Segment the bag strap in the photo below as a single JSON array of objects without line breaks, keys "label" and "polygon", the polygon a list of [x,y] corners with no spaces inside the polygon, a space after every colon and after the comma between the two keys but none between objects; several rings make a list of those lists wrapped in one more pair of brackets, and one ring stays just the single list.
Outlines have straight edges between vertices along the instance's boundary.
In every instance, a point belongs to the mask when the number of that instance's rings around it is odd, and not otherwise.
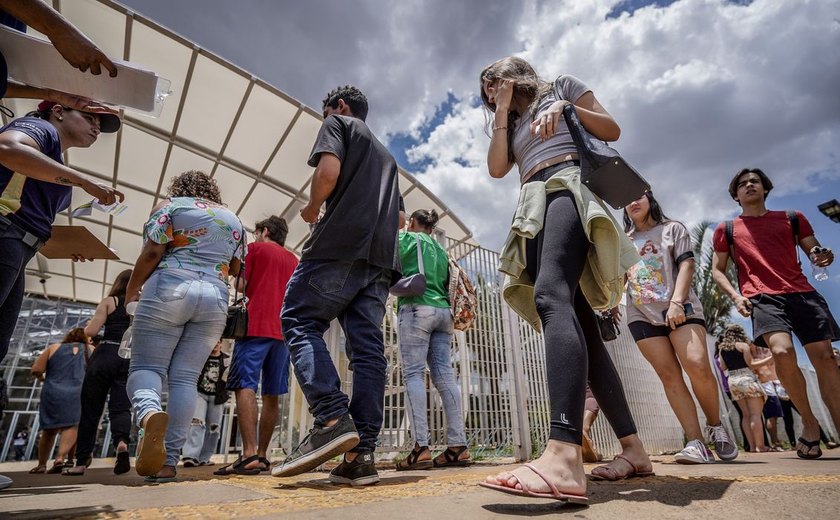
[{"label": "bag strap", "polygon": [[787,210],[786,213],[788,219],[791,225],[793,236],[795,253],[796,253],[798,263],[801,267],[801,261],[799,253],[799,224],[800,224],[798,216],[794,210]]},{"label": "bag strap", "polygon": [[[244,261],[240,260],[240,267],[236,277],[235,284],[234,282],[235,293],[233,301],[235,304],[238,300],[238,291],[239,281],[242,275],[245,268],[245,264]],[[241,250],[243,259],[245,255],[245,232],[244,227],[241,222],[239,219],[241,234],[239,245],[239,249]],[[246,287],[243,288],[243,295],[247,289],[247,281],[246,283]]]},{"label": "bag strap", "polygon": [[425,277],[423,258],[421,248],[421,241],[419,233],[415,235],[417,248],[417,257],[419,273],[423,274]]}]

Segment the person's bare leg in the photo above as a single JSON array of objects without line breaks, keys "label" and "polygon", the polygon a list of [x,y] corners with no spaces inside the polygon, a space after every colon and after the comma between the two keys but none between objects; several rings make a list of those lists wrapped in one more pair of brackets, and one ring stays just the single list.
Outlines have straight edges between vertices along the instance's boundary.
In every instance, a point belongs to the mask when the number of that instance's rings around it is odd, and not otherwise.
[{"label": "person's bare leg", "polygon": [[41,430],[38,443],[38,467],[44,466],[45,467],[51,453],[57,432],[58,430],[50,429],[48,430]]},{"label": "person's bare leg", "polygon": [[[246,459],[257,454],[258,447],[257,440],[257,404],[255,391],[247,388],[235,389],[236,406],[239,430],[243,443],[242,460]],[[257,468],[261,465],[256,461],[245,468],[249,469]]]},{"label": "person's bare leg", "polygon": [[772,352],[779,380],[788,392],[791,400],[801,416],[803,427],[802,438],[808,441],[819,440],[819,424],[811,409],[807,392],[806,382],[797,362],[797,358],[790,334],[786,332],[771,332],[763,335],[763,339]]},{"label": "person's bare leg", "polygon": [[697,440],[704,441],[695,405],[684,379],[681,366],[669,338],[665,337],[655,337],[638,341],[637,345],[641,353],[654,369],[663,385],[666,397],[672,409],[689,440]]},{"label": "person's bare leg", "polygon": [[717,381],[714,377],[707,352],[705,329],[701,326],[692,324],[678,328],[670,334],[671,343],[683,369],[688,376],[694,394],[704,414],[709,425],[720,425],[720,406]]},{"label": "person's bare leg", "polygon": [[75,448],[78,430],[77,426],[61,429],[58,451],[56,455],[56,461],[67,461],[71,460],[71,452]]},{"label": "person's bare leg", "polygon": [[279,396],[273,395],[262,395],[262,406],[259,421],[259,434],[257,455],[261,457],[267,458],[267,451],[276,426],[279,413]]},{"label": "person's bare leg", "polygon": [[755,450],[755,439],[750,424],[750,413],[747,404],[747,399],[739,399],[734,402],[741,412],[742,417],[741,424],[742,431],[751,450]]},{"label": "person's bare leg", "polygon": [[778,437],[777,417],[766,418],[766,427],[769,434],[770,440],[773,448],[779,447],[781,444]]},{"label": "person's bare leg", "polygon": [[769,450],[765,443],[764,434],[764,427],[762,421],[762,415],[764,399],[759,397],[751,397],[744,399],[749,417],[749,425],[752,437],[756,442],[749,441],[751,446],[755,452],[764,452]]},{"label": "person's bare leg", "polygon": [[[584,445],[588,441],[592,452],[590,455],[592,459],[585,462],[596,462],[602,459],[600,452],[591,435],[591,430],[594,423],[598,416],[598,412],[594,412],[588,409],[584,409],[583,426],[582,428],[583,432]],[[586,454],[586,450],[584,447],[584,455]]]},{"label": "person's bare leg", "polygon": [[837,362],[832,356],[832,346],[830,340],[810,343],[804,346],[810,360],[816,372],[821,396],[831,416],[836,429],[840,432],[840,370],[837,366]]},{"label": "person's bare leg", "polygon": [[[553,440],[549,440],[545,450],[541,456],[532,462],[548,479],[552,481],[560,492],[569,494],[582,495],[586,493],[587,482],[582,460],[581,447],[575,444]],[[519,489],[523,489],[522,482],[530,490],[538,492],[551,492],[546,482],[531,470],[524,466],[514,470],[486,478],[487,483]]]},{"label": "person's bare leg", "polygon": [[584,410],[583,427],[583,433],[586,435],[591,437],[591,429],[594,423],[598,416],[598,414],[593,412],[589,410]]}]

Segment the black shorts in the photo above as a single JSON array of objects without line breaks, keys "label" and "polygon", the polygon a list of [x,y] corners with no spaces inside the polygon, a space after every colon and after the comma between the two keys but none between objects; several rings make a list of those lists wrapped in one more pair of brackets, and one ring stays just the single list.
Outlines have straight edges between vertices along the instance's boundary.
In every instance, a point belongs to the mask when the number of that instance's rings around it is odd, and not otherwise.
[{"label": "black shorts", "polygon": [[783,411],[780,398],[776,396],[768,396],[763,408],[763,414],[766,419],[771,418],[777,418],[784,417]]},{"label": "black shorts", "polygon": [[[628,324],[628,327],[635,342],[646,339],[657,337],[668,337],[673,330],[668,325],[655,325],[642,321],[635,321]],[[700,318],[688,318],[684,323],[680,324],[677,328],[687,325],[694,324],[700,325],[705,329],[706,324],[704,320]]]},{"label": "black shorts", "polygon": [[840,340],[840,328],[832,315],[824,298],[816,290],[811,292],[780,294],[776,295],[760,294],[750,298],[752,305],[752,321],[754,340],[755,344],[767,348],[763,335],[773,332],[786,332],[795,334],[803,345],[815,342],[827,340],[835,341]]}]

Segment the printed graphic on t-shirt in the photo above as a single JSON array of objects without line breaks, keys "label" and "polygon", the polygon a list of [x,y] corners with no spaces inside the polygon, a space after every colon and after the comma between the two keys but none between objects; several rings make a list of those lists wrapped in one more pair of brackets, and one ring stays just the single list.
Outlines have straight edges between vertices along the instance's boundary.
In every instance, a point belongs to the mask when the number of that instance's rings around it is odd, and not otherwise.
[{"label": "printed graphic on t-shirt", "polygon": [[207,361],[199,379],[198,386],[202,393],[212,395],[216,393],[216,385],[219,380],[220,358],[211,358]]},{"label": "printed graphic on t-shirt", "polygon": [[670,291],[665,279],[663,271],[664,261],[664,252],[662,247],[650,240],[640,240],[634,241],[642,260],[630,268],[628,272],[629,292],[634,304],[639,305],[658,302],[670,300]]}]

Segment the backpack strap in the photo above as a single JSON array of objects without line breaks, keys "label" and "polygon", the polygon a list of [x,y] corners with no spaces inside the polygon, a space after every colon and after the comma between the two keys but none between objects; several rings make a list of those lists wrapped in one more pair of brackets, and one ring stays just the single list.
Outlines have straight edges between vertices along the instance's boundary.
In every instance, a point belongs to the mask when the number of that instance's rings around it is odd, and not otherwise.
[{"label": "backpack strap", "polygon": [[725,223],[725,235],[731,258],[734,264],[735,263],[734,246],[734,224],[732,220],[726,220]]},{"label": "backpack strap", "polygon": [[740,282],[740,275],[737,261],[735,256],[734,237],[734,220],[728,220],[724,222],[724,227],[725,235],[726,239],[729,250],[730,257],[732,261],[735,268],[736,274],[736,280],[739,286]]},{"label": "backpack strap", "polygon": [[799,220],[798,216],[794,210],[787,210],[786,213],[788,219],[791,225],[793,236],[795,253],[796,253],[798,263],[801,267],[801,261],[799,253]]}]

